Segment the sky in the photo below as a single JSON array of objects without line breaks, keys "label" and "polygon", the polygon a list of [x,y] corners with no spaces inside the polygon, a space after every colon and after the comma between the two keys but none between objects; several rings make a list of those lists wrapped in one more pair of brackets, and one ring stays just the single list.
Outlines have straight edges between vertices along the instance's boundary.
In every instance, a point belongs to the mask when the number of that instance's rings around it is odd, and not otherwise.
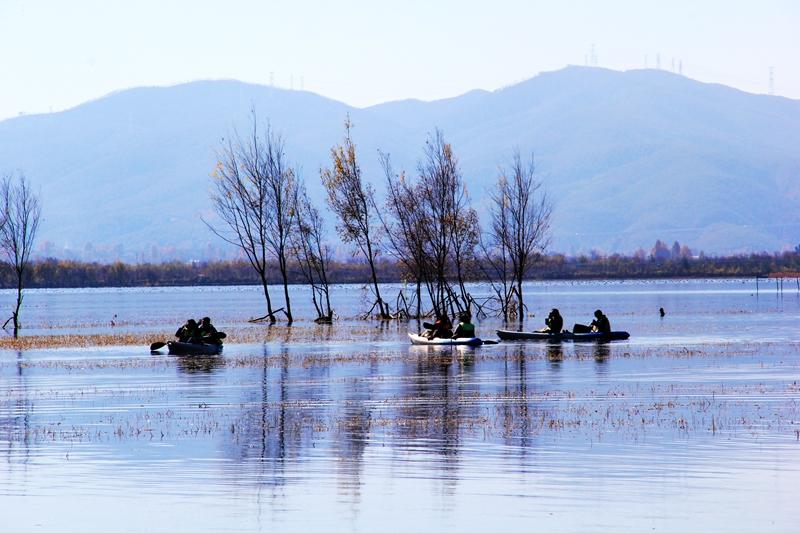
[{"label": "sky", "polygon": [[775,94],[800,100],[800,3],[795,0],[614,1],[412,0],[269,1],[143,0],[0,0],[0,118],[62,110],[118,90],[137,86],[170,85],[201,79],[232,79],[311,91],[360,107],[403,98],[435,99],[455,96],[474,89],[493,90],[571,64],[590,64],[618,70],[649,68],[675,69],[694,79],[728,85],[753,93],[770,93],[770,66]]}]

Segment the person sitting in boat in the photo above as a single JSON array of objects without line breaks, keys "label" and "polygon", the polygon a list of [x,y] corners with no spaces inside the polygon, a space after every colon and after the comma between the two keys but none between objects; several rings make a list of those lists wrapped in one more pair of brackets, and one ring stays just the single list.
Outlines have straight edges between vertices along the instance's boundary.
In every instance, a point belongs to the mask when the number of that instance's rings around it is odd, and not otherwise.
[{"label": "person sitting in boat", "polygon": [[453,334],[452,329],[452,323],[446,314],[439,314],[437,319],[433,324],[427,323],[423,323],[423,327],[428,330],[421,335],[429,339],[438,338],[451,338]]},{"label": "person sitting in boat", "polygon": [[200,342],[200,338],[198,330],[198,323],[193,319],[188,319],[185,324],[178,329],[175,334],[179,342],[189,343],[190,342]]},{"label": "person sitting in boat", "polygon": [[219,334],[216,328],[211,323],[210,317],[202,317],[198,330],[199,336],[203,343],[216,344],[220,344],[220,339]]},{"label": "person sitting in boat", "polygon": [[561,333],[563,328],[563,318],[560,314],[559,309],[553,308],[545,320],[546,327],[540,331],[547,333]]},{"label": "person sitting in boat", "polygon": [[611,331],[610,323],[608,317],[604,315],[602,311],[598,309],[594,312],[595,320],[592,321],[591,326],[591,330],[594,332],[604,333],[609,334]]},{"label": "person sitting in boat", "polygon": [[453,339],[464,338],[475,338],[475,327],[471,320],[471,313],[468,311],[462,311],[459,315],[459,322],[452,336]]}]

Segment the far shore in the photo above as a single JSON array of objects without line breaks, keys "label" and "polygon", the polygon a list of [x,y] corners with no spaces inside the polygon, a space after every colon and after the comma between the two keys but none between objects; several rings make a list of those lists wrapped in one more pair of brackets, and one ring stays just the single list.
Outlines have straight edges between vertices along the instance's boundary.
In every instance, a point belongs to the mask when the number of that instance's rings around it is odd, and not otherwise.
[{"label": "far shore", "polygon": [[[539,258],[529,277],[531,281],[623,280],[764,278],[776,273],[790,274],[800,272],[800,251],[718,257],[706,256],[658,256],[641,253],[632,256],[612,255],[567,256],[559,254],[547,255]],[[30,263],[24,282],[25,288],[155,287],[259,285],[260,281],[252,267],[245,260],[193,261],[180,261],[144,263],[104,263],[54,259],[39,259]],[[332,284],[363,284],[371,281],[367,263],[355,261],[336,261],[331,263],[329,278]],[[377,262],[379,282],[415,284],[414,277],[405,271],[398,262],[385,257]],[[16,288],[16,280],[10,264],[0,262],[0,288]],[[485,271],[479,263],[473,263],[468,270],[470,281],[485,281]],[[289,284],[302,284],[306,282],[299,270],[290,266]],[[268,284],[281,284],[279,270],[276,266],[268,271]]]}]

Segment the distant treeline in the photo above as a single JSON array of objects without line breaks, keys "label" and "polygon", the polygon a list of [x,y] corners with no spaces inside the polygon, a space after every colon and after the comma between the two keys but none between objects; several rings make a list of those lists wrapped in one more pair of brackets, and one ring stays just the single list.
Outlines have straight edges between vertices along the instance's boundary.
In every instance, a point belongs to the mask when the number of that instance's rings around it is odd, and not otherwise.
[{"label": "distant treeline", "polygon": [[621,255],[568,257],[561,255],[556,255],[545,257],[536,273],[535,279],[636,279],[659,278],[702,278],[749,277],[764,276],[777,272],[800,272],[800,253],[793,252],[766,254],[768,253],[719,257],[704,256],[663,258]]},{"label": "distant treeline", "polygon": [[[713,257],[706,256],[665,258],[617,255],[604,256],[600,255],[569,257],[562,255],[549,255],[539,259],[530,279],[598,279],[704,277],[747,277],[764,276],[773,272],[800,272],[800,252],[786,252],[778,254],[759,254]],[[112,287],[218,285],[259,284],[259,278],[247,261],[178,262],[134,264],[120,263],[97,263],[68,260],[45,259],[32,262],[26,274],[26,286],[33,288]],[[332,262],[330,276],[332,283],[366,283],[371,279],[367,263],[353,262]],[[379,279],[384,282],[403,282],[403,270],[399,264],[386,260],[378,262]],[[16,286],[14,271],[9,263],[0,263],[0,287],[11,288]],[[299,269],[290,269],[292,283],[304,283]],[[270,282],[280,283],[280,275],[277,266],[269,270]],[[473,265],[471,278],[474,282],[482,278],[480,265]]]}]

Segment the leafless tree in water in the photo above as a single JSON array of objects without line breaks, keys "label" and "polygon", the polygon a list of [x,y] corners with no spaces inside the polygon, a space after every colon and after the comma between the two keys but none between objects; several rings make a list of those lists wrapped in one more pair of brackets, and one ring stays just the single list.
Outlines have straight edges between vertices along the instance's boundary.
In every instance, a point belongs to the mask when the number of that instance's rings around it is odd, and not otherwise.
[{"label": "leafless tree in water", "polygon": [[533,156],[527,165],[523,163],[518,151],[514,153],[510,171],[502,169],[498,177],[496,190],[491,197],[491,225],[488,231],[485,262],[491,267],[490,276],[502,315],[506,321],[516,318],[521,321],[525,314],[523,295],[523,280],[529,276],[538,255],[544,252],[549,244],[552,209],[552,204],[542,185],[535,177]]},{"label": "leafless tree in water", "polygon": [[[213,174],[214,188],[211,198],[216,212],[223,223],[221,228],[205,222],[213,232],[224,240],[240,248],[258,274],[262,285],[267,305],[267,314],[259,319],[268,319],[270,323],[276,323],[276,313],[283,311],[290,325],[293,320],[288,289],[288,260],[290,235],[295,226],[296,206],[296,179],[294,171],[286,164],[283,139],[268,127],[263,134],[259,131],[257,116],[253,113],[251,133],[244,139],[234,132],[233,139],[224,140],[218,154],[218,162]],[[285,308],[273,309],[268,286],[267,271],[272,260],[277,261],[283,281]]]},{"label": "leafless tree in water", "polygon": [[333,311],[331,306],[329,289],[330,285],[328,275],[332,251],[324,240],[325,231],[323,219],[318,209],[312,204],[304,186],[300,185],[297,191],[297,201],[296,231],[292,235],[292,244],[300,271],[303,276],[312,289],[312,300],[318,316],[315,322],[322,323],[332,323]]},{"label": "leafless tree in water", "polygon": [[[472,300],[465,286],[468,266],[474,263],[474,253],[480,233],[477,214],[472,207],[459,169],[458,162],[451,145],[446,142],[441,131],[437,129],[426,143],[424,157],[418,166],[419,177],[415,189],[415,197],[421,213],[421,232],[425,239],[425,250],[430,262],[425,278],[434,310],[437,314],[452,311],[470,310]],[[449,279],[455,279],[455,288],[450,284]]]},{"label": "leafless tree in water", "polygon": [[441,131],[436,130],[426,143],[424,157],[418,166],[418,177],[410,181],[404,172],[395,173],[387,154],[381,157],[387,184],[387,216],[383,218],[391,251],[417,283],[417,316],[421,316],[421,293],[420,286],[424,285],[435,315],[470,309],[473,301],[465,286],[466,281],[475,262],[475,252],[479,235],[478,215],[470,206],[469,198],[451,145],[446,142]]},{"label": "leafless tree in water", "polygon": [[[381,215],[381,221],[385,229],[389,252],[403,267],[406,273],[416,285],[414,301],[416,307],[415,318],[422,318],[422,293],[421,289],[425,273],[429,271],[429,262],[426,255],[423,227],[423,210],[419,209],[415,187],[408,180],[405,172],[395,173],[388,154],[381,153],[380,158],[387,184],[387,198],[385,215]],[[410,317],[411,313],[406,305],[405,313]]]},{"label": "leafless tree in water", "polygon": [[40,220],[41,212],[40,202],[37,196],[31,189],[30,183],[21,173],[16,180],[13,176],[6,176],[0,185],[0,198],[2,202],[2,213],[0,213],[0,244],[15,272],[17,284],[16,302],[12,315],[3,325],[4,329],[10,320],[13,325],[13,336],[17,337],[21,326],[20,319],[20,312],[23,301],[24,281]]},{"label": "leafless tree in water", "polygon": [[267,216],[267,243],[274,259],[277,260],[282,279],[285,304],[285,312],[288,324],[292,324],[293,320],[290,298],[288,290],[288,259],[291,251],[290,246],[291,233],[295,230],[295,219],[297,215],[297,183],[296,172],[287,166],[283,139],[269,128],[263,140],[263,145],[266,161],[261,171],[265,174],[267,186],[268,209],[271,216]]},{"label": "leafless tree in water", "polygon": [[331,167],[321,169],[321,180],[327,192],[328,205],[338,218],[337,230],[344,243],[354,243],[358,251],[367,262],[370,269],[372,289],[375,300],[372,308],[378,307],[378,316],[382,319],[390,319],[389,305],[381,298],[375,263],[379,250],[379,233],[381,228],[377,216],[377,207],[374,200],[374,190],[370,184],[364,182],[356,155],[356,148],[351,136],[352,124],[348,116],[345,122],[345,136],[342,144],[335,146],[331,149]]}]

